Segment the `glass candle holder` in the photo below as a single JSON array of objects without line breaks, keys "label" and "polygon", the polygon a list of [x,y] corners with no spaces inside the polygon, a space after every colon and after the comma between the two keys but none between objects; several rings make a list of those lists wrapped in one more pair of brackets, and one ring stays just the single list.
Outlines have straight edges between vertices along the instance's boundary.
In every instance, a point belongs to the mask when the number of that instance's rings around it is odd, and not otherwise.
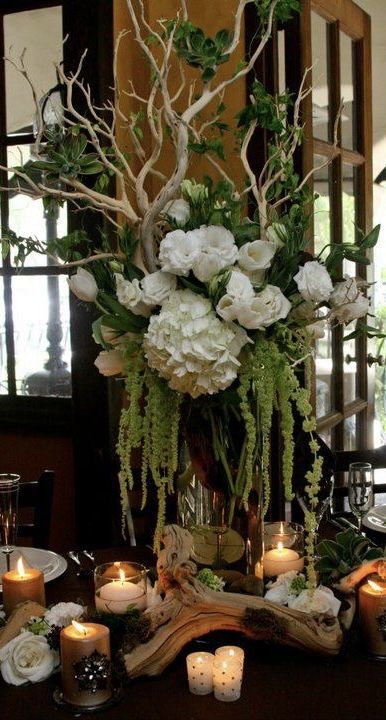
[{"label": "glass candle holder", "polygon": [[221,654],[215,656],[213,667],[213,685],[214,695],[217,700],[224,702],[232,702],[239,699],[241,694],[241,688],[243,673],[243,665],[238,658],[225,657]]},{"label": "glass candle holder", "polygon": [[187,655],[186,659],[189,689],[192,694],[201,695],[205,695],[211,693],[213,689],[213,672],[214,654],[207,652],[196,652]]},{"label": "glass candle holder", "polygon": [[4,474],[0,474],[0,541],[1,551],[5,554],[7,570],[10,571],[10,554],[13,552],[16,541],[18,513],[18,500],[20,476],[16,474],[8,473]]},{"label": "glass candle holder", "polygon": [[130,608],[135,607],[142,611],[146,609],[147,605],[147,569],[142,564],[119,561],[115,561],[97,566],[94,573],[95,589],[95,605],[98,612],[106,613],[123,614],[127,612]]},{"label": "glass candle holder", "polygon": [[263,560],[264,576],[273,577],[291,571],[299,572],[303,570],[304,564],[304,527],[295,523],[285,521],[279,522],[264,523],[264,553]]}]

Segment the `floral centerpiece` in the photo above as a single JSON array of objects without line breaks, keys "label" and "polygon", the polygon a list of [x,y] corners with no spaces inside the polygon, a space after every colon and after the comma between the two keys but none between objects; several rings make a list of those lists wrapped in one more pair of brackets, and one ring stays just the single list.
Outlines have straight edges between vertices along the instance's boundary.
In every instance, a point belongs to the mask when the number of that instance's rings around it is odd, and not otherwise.
[{"label": "floral centerpiece", "polygon": [[[67,201],[102,214],[114,230],[92,241],[82,231],[45,243],[35,238],[20,238],[9,232],[3,236],[3,246],[16,245],[21,262],[30,250],[46,253],[75,270],[68,283],[79,299],[94,303],[101,314],[92,327],[95,340],[103,347],[95,363],[105,376],[125,375],[130,405],[122,413],[118,444],[122,504],[124,512],[133,479],[131,463],[133,450],[142,448],[141,472],[144,504],[150,477],[157,488],[159,504],[156,543],[164,521],[166,495],[174,490],[182,435],[188,441],[195,471],[230,499],[230,522],[236,503],[248,503],[257,464],[264,481],[264,508],[268,509],[270,494],[270,436],[273,413],[277,410],[283,439],[283,473],[286,499],[292,498],[294,408],[301,416],[314,461],[307,475],[309,506],[305,519],[309,557],[313,556],[314,513],[322,467],[308,387],[303,386],[297,371],[304,363],[309,375],[314,337],[322,337],[326,322],[344,323],[367,314],[368,305],[363,282],[339,274],[342,258],[366,262],[366,249],[376,244],[377,230],[354,245],[329,246],[317,257],[307,252],[311,195],[306,182],[295,173],[293,157],[302,139],[301,103],[310,91],[306,73],[296,99],[286,93],[272,97],[256,79],[251,84],[250,104],[240,110],[234,132],[247,180],[245,188],[237,188],[228,173],[221,136],[232,130],[223,118],[225,90],[251,73],[270,36],[274,20],[286,21],[301,5],[295,0],[239,0],[232,31],[220,30],[213,39],[190,22],[185,0],[178,16],[149,28],[141,4],[126,0],[134,35],[150,68],[149,97],[139,97],[131,80],[123,90],[115,77],[115,101],[95,108],[89,88],[81,81],[82,62],[71,76],[57,67],[65,96],[65,109],[48,125],[37,102],[37,134],[32,163],[12,169],[13,183],[23,193],[59,203]],[[249,58],[236,67],[232,61],[240,43],[244,9],[250,3],[256,10],[257,44]],[[257,126],[271,136],[267,160],[256,176],[250,162],[248,146]],[[213,177],[189,178],[189,161],[193,154],[206,155]],[[162,174],[159,161],[165,148],[175,158],[170,176]],[[116,125],[124,126],[130,154],[118,144]],[[127,95],[142,108],[138,113],[125,113],[124,100]],[[152,140],[151,154],[146,155],[143,139],[145,124]],[[182,84],[172,91],[171,74],[178,65]],[[148,181],[155,177],[161,188],[151,198]],[[218,78],[218,68],[226,62],[231,68],[225,79]],[[192,67],[197,77],[188,81],[183,65]],[[74,91],[82,98],[83,109],[77,108]],[[28,77],[23,58],[16,65]],[[316,582],[310,562],[308,582]],[[211,466],[210,481],[202,467]],[[247,200],[254,211],[247,216]],[[117,57],[123,35],[118,38]]]}]

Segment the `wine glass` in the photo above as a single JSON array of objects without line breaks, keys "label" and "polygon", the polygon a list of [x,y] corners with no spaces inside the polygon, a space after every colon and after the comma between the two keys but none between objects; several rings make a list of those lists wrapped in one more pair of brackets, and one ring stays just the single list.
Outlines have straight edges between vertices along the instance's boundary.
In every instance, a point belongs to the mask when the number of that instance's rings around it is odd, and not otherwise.
[{"label": "wine glass", "polygon": [[319,492],[318,493],[317,500],[315,505],[311,505],[309,496],[304,491],[296,493],[297,500],[301,508],[305,514],[311,510],[315,516],[315,526],[314,530],[315,538],[315,543],[318,534],[319,526],[324,515],[331,506],[331,501],[334,488],[334,475],[328,476],[326,475],[321,479]]},{"label": "wine glass", "polygon": [[371,463],[356,462],[349,465],[348,486],[348,495],[349,505],[351,510],[358,520],[358,530],[361,531],[363,517],[374,504],[374,488],[373,469]]},{"label": "wine glass", "polygon": [[10,570],[10,556],[13,551],[16,540],[17,530],[18,506],[18,497],[20,476],[16,474],[8,473],[6,474],[0,474],[0,534],[1,552],[5,554],[7,570]]}]

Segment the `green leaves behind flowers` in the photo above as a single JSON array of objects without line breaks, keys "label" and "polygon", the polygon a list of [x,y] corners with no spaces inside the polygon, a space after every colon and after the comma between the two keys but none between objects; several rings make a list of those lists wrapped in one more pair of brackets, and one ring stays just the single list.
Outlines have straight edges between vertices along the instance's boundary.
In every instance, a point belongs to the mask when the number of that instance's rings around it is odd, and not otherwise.
[{"label": "green leaves behind flowers", "polygon": [[329,582],[337,580],[346,575],[359,566],[365,561],[383,557],[383,552],[381,548],[377,547],[373,547],[367,539],[353,529],[349,529],[345,531],[337,533],[335,540],[324,540],[317,545],[316,550],[319,557],[315,565],[315,569],[320,573],[322,582]]},{"label": "green leaves behind flowers", "polygon": [[101,290],[98,294],[98,305],[106,310],[105,314],[100,319],[102,324],[117,331],[139,333],[147,327],[148,323],[148,319],[140,315],[136,315],[122,305],[107,293]]},{"label": "green leaves behind flowers", "polygon": [[370,260],[366,255],[366,250],[375,247],[379,237],[380,229],[380,225],[377,225],[366,235],[358,229],[357,230],[359,237],[356,243],[349,243],[335,244],[330,246],[330,251],[325,260],[325,264],[328,271],[333,279],[337,279],[337,276],[340,272],[340,265],[343,259],[366,265],[370,264]]},{"label": "green leaves behind flowers", "polygon": [[[214,77],[218,65],[225,63],[229,58],[229,54],[226,52],[232,40],[232,34],[228,31],[224,29],[219,31],[213,39],[206,36],[202,30],[188,21],[184,21],[177,26],[174,33],[174,47],[177,54],[180,58],[184,59],[187,64],[193,67],[200,68],[203,82],[207,83]],[[170,23],[170,30],[174,26]]]}]

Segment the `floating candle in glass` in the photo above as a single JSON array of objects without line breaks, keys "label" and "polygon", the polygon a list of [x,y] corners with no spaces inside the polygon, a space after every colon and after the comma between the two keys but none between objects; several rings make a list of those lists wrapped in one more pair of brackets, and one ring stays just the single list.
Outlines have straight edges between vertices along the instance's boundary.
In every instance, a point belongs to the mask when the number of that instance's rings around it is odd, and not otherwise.
[{"label": "floating candle in glass", "polygon": [[98,566],[95,571],[95,601],[96,609],[100,612],[120,614],[126,613],[130,607],[136,607],[140,610],[145,610],[147,606],[146,598],[147,586],[147,571],[145,567],[137,563],[113,562],[115,563],[108,563]]},{"label": "floating candle in glass", "polygon": [[276,576],[289,571],[293,571],[300,572],[304,566],[304,531],[302,526],[295,523],[283,522],[266,523],[264,529],[264,550],[263,563],[264,575],[270,577]]}]

